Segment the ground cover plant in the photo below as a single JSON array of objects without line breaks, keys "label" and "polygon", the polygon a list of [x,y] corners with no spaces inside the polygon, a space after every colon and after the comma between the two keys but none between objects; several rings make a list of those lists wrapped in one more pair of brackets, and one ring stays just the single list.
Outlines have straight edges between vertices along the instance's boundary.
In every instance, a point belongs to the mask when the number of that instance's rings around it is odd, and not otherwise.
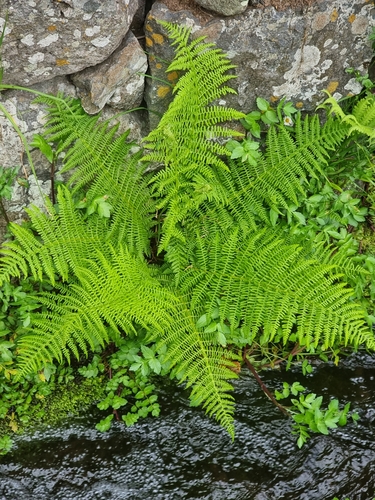
[{"label": "ground cover plant", "polygon": [[[219,98],[234,91],[229,85],[231,64],[223,52],[201,38],[190,40],[190,30],[163,22],[177,52],[168,69],[182,74],[174,89],[174,99],[159,124],[139,146],[128,141],[128,133],[118,135],[116,126],[85,114],[77,99],[41,95],[36,99],[49,107],[45,133],[33,143],[55,160],[64,152],[62,171],[70,175],[68,183],[57,188],[56,204],[46,199],[45,211],[33,206],[27,210],[30,220],[26,225],[9,224],[11,236],[1,247],[0,281],[19,319],[15,327],[4,326],[0,347],[4,401],[10,395],[2,416],[5,422],[21,420],[17,404],[21,384],[30,383],[23,396],[28,402],[23,413],[30,412],[41,390],[39,401],[79,375],[101,387],[92,397],[107,414],[97,427],[104,431],[115,417],[130,426],[141,417],[159,414],[154,377],[167,376],[190,388],[191,405],[201,406],[234,437],[234,400],[230,381],[246,366],[260,382],[260,369],[298,360],[306,374],[312,369],[307,360],[312,354],[336,361],[344,349],[375,349],[372,277],[375,269],[372,234],[373,198],[373,130],[375,122],[375,99],[369,91],[345,108],[328,96],[323,106],[326,116],[322,123],[318,114],[305,117],[290,104],[282,101],[275,109],[262,99],[257,99],[258,111],[247,114],[215,104]],[[322,398],[314,394],[303,395],[303,386],[284,386],[270,399],[295,421],[299,447],[309,438],[309,431],[325,433],[346,421],[350,409],[332,400],[324,410]],[[241,121],[247,135],[224,123]],[[9,322],[8,306],[3,306],[3,323]],[[277,402],[294,395],[288,406]]]}]

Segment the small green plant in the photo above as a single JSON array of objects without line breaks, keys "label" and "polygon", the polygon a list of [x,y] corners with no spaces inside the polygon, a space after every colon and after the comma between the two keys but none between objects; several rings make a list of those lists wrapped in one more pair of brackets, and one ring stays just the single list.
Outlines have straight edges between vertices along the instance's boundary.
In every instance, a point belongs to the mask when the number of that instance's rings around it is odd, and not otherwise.
[{"label": "small green plant", "polygon": [[260,154],[258,150],[261,144],[248,138],[241,142],[230,140],[226,145],[228,150],[231,151],[231,159],[235,159],[240,158],[242,162],[248,162],[256,167],[257,161],[260,157]]},{"label": "small green plant", "polygon": [[13,442],[9,435],[6,435],[0,438],[0,455],[4,455],[8,453],[12,448],[13,444]]},{"label": "small green plant", "polygon": [[314,393],[303,394],[307,391],[299,382],[295,382],[291,385],[284,381],[282,392],[275,390],[275,395],[277,400],[287,399],[291,396],[298,396],[298,399],[291,397],[292,406],[286,408],[295,422],[292,433],[298,435],[297,444],[300,449],[310,437],[309,431],[327,435],[331,429],[346,425],[349,415],[354,423],[359,419],[359,415],[355,412],[349,413],[350,403],[347,403],[343,409],[339,410],[339,401],[336,399],[331,400],[327,409],[322,409],[323,397],[318,396]]},{"label": "small green plant", "polygon": [[227,149],[231,152],[231,159],[241,159],[242,162],[248,162],[255,168],[261,156],[259,150],[261,143],[253,139],[261,139],[261,133],[267,130],[267,127],[281,123],[292,128],[294,124],[293,117],[297,110],[290,102],[281,101],[276,109],[263,98],[257,98],[256,102],[258,110],[250,112],[240,121],[244,127],[248,132],[247,137],[241,141],[229,140],[226,144]]},{"label": "small green plant", "polygon": [[276,109],[267,101],[265,99],[258,97],[256,101],[258,109],[247,114],[244,119],[240,121],[247,131],[248,130],[251,135],[259,139],[261,138],[262,124],[268,126],[275,124],[283,123],[284,125],[292,127],[294,124],[293,118],[297,111],[293,104],[282,99]]},{"label": "small green plant", "polygon": [[374,82],[371,80],[368,74],[362,75],[360,71],[350,67],[345,70],[347,73],[353,75],[357,82],[358,82],[362,85],[365,90],[365,91],[369,91],[373,89],[375,86]]},{"label": "small green plant", "polygon": [[86,209],[86,217],[96,213],[101,217],[110,218],[113,207],[108,201],[110,197],[109,195],[104,195],[96,198],[89,203],[88,202],[86,197],[79,201],[75,208]]},{"label": "small green plant", "polygon": [[138,339],[120,339],[113,354],[102,353],[105,357],[105,365],[100,354],[95,354],[89,364],[78,369],[79,373],[87,378],[93,378],[106,372],[107,380],[105,387],[105,396],[97,405],[99,409],[104,411],[109,409],[113,412],[104,418],[96,425],[97,429],[104,432],[109,429],[114,418],[118,421],[121,420],[128,426],[132,425],[140,419],[149,415],[158,416],[160,412],[158,397],[155,393],[155,386],[150,379],[157,375],[164,375],[168,373],[169,363],[164,363],[166,349],[165,345],[158,349],[155,344],[145,345]]},{"label": "small green plant", "polygon": [[7,212],[4,205],[3,200],[10,200],[12,196],[12,190],[15,179],[16,179],[19,168],[18,167],[10,168],[5,168],[0,166],[0,210],[6,221],[8,224],[10,221]]}]

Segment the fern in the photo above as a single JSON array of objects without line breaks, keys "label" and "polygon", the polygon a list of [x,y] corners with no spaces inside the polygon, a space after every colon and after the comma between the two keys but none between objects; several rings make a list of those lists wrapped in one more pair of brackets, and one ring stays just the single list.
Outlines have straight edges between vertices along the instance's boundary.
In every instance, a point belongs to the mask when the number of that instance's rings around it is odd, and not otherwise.
[{"label": "fern", "polygon": [[[39,294],[43,309],[33,315],[29,331],[18,339],[19,375],[40,369],[48,361],[80,356],[120,335],[136,335],[140,328],[146,329],[149,339],[167,346],[172,375],[192,389],[191,404],[201,405],[234,436],[233,420],[234,404],[229,381],[237,375],[231,370],[237,349],[228,349],[218,340],[216,328],[201,327],[200,318],[219,309],[217,322],[232,330],[240,327],[249,344],[263,338],[272,341],[281,328],[285,344],[296,334],[301,345],[331,347],[337,344],[375,348],[374,338],[364,321],[364,313],[343,278],[354,271],[340,255],[331,258],[329,249],[313,248],[309,242],[296,244],[290,236],[270,226],[269,211],[285,208],[304,194],[305,179],[325,175],[325,166],[330,155],[352,131],[353,124],[331,116],[322,127],[317,118],[298,118],[294,134],[282,126],[270,129],[262,156],[257,164],[229,160],[230,153],[223,144],[228,137],[242,136],[239,132],[226,128],[224,123],[244,117],[243,113],[217,105],[217,99],[233,91],[226,83],[234,76],[227,73],[233,67],[222,52],[200,38],[189,42],[189,30],[164,23],[176,49],[176,56],[168,70],[184,72],[174,89],[175,97],[156,129],[145,140],[148,153],[134,152],[126,134],[117,135],[117,128],[86,115],[77,101],[42,97],[41,101],[49,105],[46,138],[57,143],[59,152],[65,151],[63,171],[72,173],[68,187],[59,187],[57,208],[48,204],[48,215],[35,207],[28,210],[33,230],[11,224],[14,239],[3,244],[0,266],[0,282],[25,274],[40,280],[46,279],[55,287],[51,292]],[[79,202],[85,195],[88,206],[106,194],[113,208],[110,218],[84,213]],[[163,163],[163,170],[145,175],[139,161]],[[150,263],[151,241],[164,261],[160,264]],[[362,120],[369,109],[359,104],[353,115]],[[157,234],[152,233],[157,208],[159,226]]]},{"label": "fern", "polygon": [[107,246],[106,240],[108,229],[108,223],[102,218],[95,215],[89,218],[85,218],[83,212],[77,209],[70,192],[66,187],[59,187],[57,199],[59,208],[58,213],[51,203],[48,204],[49,214],[43,212],[35,206],[27,209],[34,231],[16,224],[11,224],[10,229],[15,239],[4,243],[2,250],[3,256],[0,263],[1,275],[1,282],[9,280],[11,276],[19,276],[21,271],[26,277],[30,272],[36,280],[42,281],[45,274],[54,286],[56,278],[68,281],[71,274],[75,273],[77,267],[81,265],[99,249]]},{"label": "fern", "polygon": [[144,260],[131,254],[126,248],[120,246],[115,249],[108,245],[105,253],[97,251],[75,268],[75,272],[68,285],[56,284],[56,292],[41,294],[40,301],[46,306],[46,310],[33,316],[33,326],[28,334],[21,337],[19,344],[19,359],[20,375],[38,369],[46,362],[56,358],[61,362],[63,354],[70,361],[70,352],[79,357],[78,346],[87,355],[87,345],[93,350],[97,344],[103,344],[109,341],[108,325],[114,333],[123,334],[136,333],[135,324],[161,332],[170,328],[172,323],[172,313],[177,304],[172,293],[161,287]]},{"label": "fern", "polygon": [[152,180],[154,192],[159,199],[158,207],[167,212],[164,224],[164,229],[159,250],[165,249],[171,237],[175,236],[183,242],[187,241],[179,227],[185,216],[197,207],[206,199],[212,199],[224,202],[223,192],[217,179],[217,171],[229,169],[221,157],[229,157],[229,151],[220,143],[219,139],[243,135],[236,131],[218,126],[217,123],[243,118],[244,114],[230,108],[212,105],[213,101],[234,90],[224,84],[234,76],[226,73],[233,67],[220,49],[212,50],[213,44],[202,43],[202,37],[188,44],[189,30],[166,23],[161,23],[167,30],[177,49],[177,55],[167,71],[186,71],[174,88],[175,97],[168,110],[161,120],[158,127],[145,138],[146,147],[153,151],[145,156],[144,160],[162,163],[164,167]]},{"label": "fern", "polygon": [[272,341],[278,332],[280,326],[283,331],[283,339],[286,344],[291,334],[296,335],[299,342],[309,348],[311,344],[321,345],[325,350],[338,342],[353,345],[366,344],[369,349],[375,349],[375,339],[363,321],[363,310],[358,304],[352,301],[353,291],[340,281],[341,276],[338,272],[335,264],[320,263],[316,257],[307,259],[303,247],[286,243],[281,233],[276,230],[263,229],[243,238],[237,228],[223,239],[218,233],[209,237],[198,237],[200,242],[193,262],[182,275],[180,287],[190,297],[192,310],[204,304],[204,308],[209,314],[216,306],[220,296],[220,318],[222,322],[228,321],[233,329],[240,323],[250,346],[262,330],[262,336]]},{"label": "fern", "polygon": [[350,126],[349,130],[349,134],[353,134],[355,132],[368,136],[370,140],[375,139],[375,99],[373,95],[368,95],[362,99],[355,105],[351,114],[345,114],[335,99],[326,91],[329,96],[320,107],[327,108],[329,104],[331,107],[331,113],[335,113],[342,121],[342,123],[348,124]]},{"label": "fern", "polygon": [[202,405],[208,415],[214,416],[217,420],[228,432],[233,439],[234,437],[233,415],[234,411],[234,399],[228,392],[234,388],[227,381],[238,376],[230,369],[234,366],[231,360],[238,358],[234,353],[219,346],[211,334],[206,333],[197,327],[198,316],[194,315],[189,303],[184,296],[181,296],[177,315],[171,329],[163,334],[159,339],[168,346],[168,359],[172,361],[173,375],[178,377],[181,382],[186,382],[186,388],[192,387],[190,398],[193,406]]},{"label": "fern", "polygon": [[148,329],[150,339],[168,344],[171,369],[175,368],[175,375],[182,381],[187,381],[187,387],[192,387],[191,399],[194,405],[202,404],[209,415],[213,414],[234,438],[233,422],[234,400],[227,392],[232,387],[225,381],[236,376],[230,369],[233,354],[214,344],[210,336],[197,329],[195,320],[184,297],[171,287],[161,285],[154,271],[142,260],[132,255],[127,249],[120,247],[115,250],[108,248],[106,256],[99,252],[94,253],[84,267],[76,267],[75,278],[70,280],[69,286],[57,284],[55,293],[43,293],[39,299],[46,309],[41,313],[34,313],[31,332],[22,336],[18,343],[18,353],[19,375],[35,371],[45,364],[55,359],[62,363],[64,357],[69,361],[72,352],[78,359],[80,352],[88,353],[87,346],[93,351],[98,344],[104,345],[117,335],[136,334],[139,326]]},{"label": "fern", "polygon": [[266,139],[266,150],[256,165],[250,163],[230,160],[228,170],[217,171],[217,179],[206,187],[206,192],[210,189],[221,193],[220,200],[214,199],[206,195],[199,206],[194,205],[189,196],[184,201],[187,213],[179,209],[178,214],[184,213],[183,224],[178,227],[179,233],[175,232],[174,237],[167,250],[167,258],[171,263],[176,274],[184,268],[189,265],[183,243],[185,243],[195,231],[198,222],[206,226],[206,232],[216,231],[219,226],[224,233],[238,225],[243,234],[257,230],[260,225],[270,225],[269,212],[271,208],[277,211],[288,206],[292,203],[298,204],[298,196],[305,194],[304,183],[307,177],[325,176],[324,169],[331,151],[335,150],[348,134],[348,127],[331,118],[321,128],[317,116],[311,119],[307,116],[303,121],[299,115],[296,121],[295,133],[293,134],[285,127],[271,128]]}]

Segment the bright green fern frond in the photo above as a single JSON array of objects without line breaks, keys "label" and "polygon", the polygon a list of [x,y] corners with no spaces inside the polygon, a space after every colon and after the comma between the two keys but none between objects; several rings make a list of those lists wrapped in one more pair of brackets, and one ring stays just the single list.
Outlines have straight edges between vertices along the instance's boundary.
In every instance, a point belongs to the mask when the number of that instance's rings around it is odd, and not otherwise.
[{"label": "bright green fern frond", "polygon": [[[164,26],[167,30],[172,40],[172,45],[177,46],[176,51],[178,53],[183,50],[188,46],[189,38],[191,30],[188,29],[184,26],[176,24],[172,24],[164,21],[159,21],[160,25]],[[198,43],[202,42],[206,37],[199,37],[196,42]]]},{"label": "bright green fern frond", "polygon": [[150,194],[147,176],[143,175],[140,160],[142,153],[137,146],[137,152],[133,153],[134,143],[128,141],[129,131],[117,136],[118,126],[110,127],[108,122],[98,124],[98,117],[87,116],[77,100],[66,99],[66,104],[40,97],[37,101],[49,104],[46,133],[46,140],[59,143],[59,150],[66,151],[62,172],[73,171],[68,185],[73,186],[72,192],[86,198],[88,206],[96,199],[105,196],[114,208],[111,219],[111,237],[126,245],[140,255],[150,253],[149,243],[152,224],[152,215],[156,210]]},{"label": "bright green fern frond", "polygon": [[8,281],[13,277],[26,277],[30,274],[37,280],[42,281],[44,271],[53,285],[55,278],[55,268],[49,252],[30,230],[11,222],[8,227],[15,239],[4,242],[1,248],[0,269],[0,284]]},{"label": "bright green fern frond", "polygon": [[322,127],[319,123],[318,116],[311,118],[307,117],[303,120],[298,116],[295,127],[295,138],[286,127],[271,127],[267,137],[267,149],[265,155],[256,165],[246,164],[246,169],[237,162],[232,167],[235,179],[245,179],[241,183],[241,189],[236,196],[241,205],[241,210],[244,205],[253,207],[253,211],[263,219],[265,214],[260,207],[265,204],[273,208],[282,207],[287,208],[291,201],[298,204],[297,193],[304,193],[302,182],[308,176],[324,176],[324,169],[330,150],[334,150],[346,136],[346,130],[338,121],[330,120]]},{"label": "bright green fern frond", "polygon": [[[269,342],[273,340],[280,326],[284,332],[285,343],[294,331],[302,345],[321,345],[325,348],[331,347],[336,343],[356,345],[362,342],[369,348],[375,348],[375,339],[364,321],[365,311],[353,301],[353,291],[342,282],[333,265],[322,264],[317,260],[312,259],[306,260],[302,247],[286,244],[279,232],[265,229],[243,238],[237,229],[228,234],[200,237],[196,250],[196,255],[189,266],[181,274],[180,282],[183,291],[189,295],[192,307],[196,308],[200,305],[207,311],[212,311],[220,298],[220,316],[222,321],[229,320],[232,325],[241,325],[248,338],[250,344],[262,329]],[[209,260],[205,259],[206,254],[210,256]]]},{"label": "bright green fern frond", "polygon": [[162,287],[145,261],[132,255],[126,248],[120,247],[115,249],[108,246],[105,254],[98,251],[92,253],[91,257],[75,269],[75,277],[71,278],[69,286],[56,285],[56,293],[42,293],[39,300],[44,304],[44,312],[33,314],[29,333],[23,335],[18,342],[20,375],[39,369],[46,362],[55,359],[61,361],[64,356],[69,360],[71,351],[78,358],[80,352],[87,353],[87,345],[93,350],[97,344],[103,345],[109,340],[108,327],[120,334],[136,333],[135,326],[137,324],[159,333],[171,330],[178,303],[173,293]]},{"label": "bright green fern frond", "polygon": [[208,415],[213,416],[228,432],[233,439],[234,437],[233,415],[234,411],[234,399],[229,392],[234,389],[227,381],[238,376],[230,369],[233,365],[232,360],[237,359],[234,353],[221,347],[213,336],[196,327],[197,317],[191,310],[184,296],[175,295],[179,297],[178,312],[170,329],[162,334],[160,340],[168,346],[167,359],[172,363],[173,373],[181,382],[185,382],[187,387],[192,387],[190,398],[193,406],[202,405]]},{"label": "bright green fern frond", "polygon": [[[76,125],[81,119],[85,124],[88,131],[93,130],[100,116],[88,116],[83,109],[78,99],[63,96],[62,94],[58,94],[59,99],[51,98],[45,95],[35,99],[36,103],[46,104],[48,106],[47,111],[47,120],[45,126],[49,140],[59,144],[58,152],[65,151],[76,139],[74,132],[71,128],[66,126],[66,122],[69,122],[69,118]],[[61,120],[59,116],[64,116],[66,119]]]},{"label": "bright green fern frond", "polygon": [[350,134],[354,131],[360,132],[362,134],[367,135],[371,139],[375,139],[375,98],[372,94],[358,101],[353,110],[354,121],[350,116],[346,116],[342,121],[347,122],[351,125]]},{"label": "bright green fern frond", "polygon": [[68,286],[58,285],[55,293],[43,293],[39,300],[44,304],[44,312],[33,315],[30,331],[19,339],[17,348],[19,353],[19,376],[38,370],[46,363],[56,359],[61,362],[64,357],[70,360],[71,353],[79,358],[80,352],[87,353],[87,347],[94,349],[95,345],[108,343],[108,326],[120,334],[135,333],[134,326],[138,324],[153,332],[154,337],[168,345],[168,355],[176,376],[192,388],[191,398],[194,405],[202,404],[208,414],[213,416],[234,436],[233,423],[234,399],[228,392],[232,387],[227,381],[236,376],[230,369],[233,354],[219,346],[212,336],[201,331],[196,326],[196,319],[188,307],[185,298],[178,295],[166,280],[157,280],[157,273],[142,260],[133,256],[126,248],[108,249],[106,254],[95,252],[85,266],[76,269],[76,279]]},{"label": "bright green fern frond", "polygon": [[56,293],[46,293],[39,297],[39,301],[45,306],[46,311],[38,314],[34,314],[29,332],[21,336],[18,342],[19,376],[39,370],[47,363],[51,362],[55,359],[61,363],[64,357],[69,361],[72,352],[78,359],[81,351],[87,355],[87,345],[93,351],[98,344],[104,345],[108,338],[108,329],[104,326],[99,310],[89,309],[86,302],[90,299],[85,289],[74,283],[70,283],[69,287],[56,285]]},{"label": "bright green fern frond", "polygon": [[[164,226],[165,232],[169,237],[162,240],[175,270],[178,266],[177,262],[186,263],[186,258],[176,249],[181,248],[180,242],[188,241],[196,231],[197,226],[206,227],[206,231],[213,232],[220,230],[226,233],[234,225],[238,226],[243,234],[254,231],[259,224],[270,225],[269,210],[287,209],[291,203],[298,205],[298,196],[304,193],[304,181],[309,177],[325,176],[324,169],[331,151],[336,149],[347,135],[348,128],[332,117],[321,127],[317,117],[303,119],[299,116],[296,120],[295,131],[291,132],[288,127],[281,125],[270,129],[267,138],[267,148],[256,164],[239,160],[229,160],[229,170],[219,169],[210,176],[202,176],[199,185],[189,180],[190,192],[179,196],[179,180],[184,189],[178,169],[172,177],[168,168],[158,174],[159,187],[168,192],[160,205],[169,210]],[[176,190],[172,190],[169,183],[176,186]]]},{"label": "bright green fern frond", "polygon": [[1,252],[3,256],[0,260],[0,282],[6,281],[12,275],[19,276],[21,271],[26,276],[29,269],[35,279],[42,281],[44,273],[54,285],[57,275],[66,282],[81,264],[99,249],[106,246],[105,240],[108,229],[107,221],[94,214],[86,219],[82,210],[78,210],[68,189],[62,186],[58,191],[57,199],[59,208],[58,212],[49,204],[49,214],[46,214],[38,208],[34,206],[27,210],[33,229],[22,227],[16,224],[11,224],[10,229],[15,239],[4,243]]},{"label": "bright green fern frond", "polygon": [[359,122],[368,127],[375,128],[375,98],[372,94],[358,101],[353,110],[353,114]]},{"label": "bright green fern frond", "polygon": [[326,91],[329,96],[320,107],[326,108],[331,105],[331,112],[337,115],[341,119],[343,123],[348,125],[349,130],[348,134],[353,134],[355,132],[367,136],[374,141],[375,137],[375,98],[373,95],[369,95],[359,101],[355,106],[352,114],[346,114],[333,96],[332,96]]},{"label": "bright green fern frond", "polygon": [[[231,213],[235,221],[245,230],[254,229],[259,220],[267,224],[269,223],[269,209],[287,208],[291,203],[298,204],[298,194],[304,193],[303,181],[308,177],[324,176],[324,168],[330,151],[334,150],[343,141],[347,134],[347,128],[342,126],[338,120],[329,119],[324,126],[319,125],[318,117],[301,119],[299,116],[296,121],[295,133],[290,132],[287,127],[282,126],[270,128],[267,138],[267,148],[265,153],[256,164],[231,160],[229,164],[230,171],[221,171],[217,173],[222,188],[226,192],[221,195],[225,200],[226,209]],[[207,204],[201,207],[202,217],[215,217],[214,212],[218,210],[218,204]]]},{"label": "bright green fern frond", "polygon": [[160,200],[159,207],[164,209],[165,215],[164,235],[159,250],[165,249],[174,233],[181,234],[178,224],[184,216],[176,217],[175,208],[179,202],[183,212],[187,210],[180,202],[186,197],[191,200],[190,207],[198,207],[205,199],[191,180],[199,177],[200,186],[205,185],[212,197],[218,199],[222,193],[221,189],[215,195],[213,192],[219,184],[217,180],[217,171],[228,169],[222,158],[230,155],[229,151],[221,145],[219,139],[243,135],[238,132],[216,125],[231,120],[243,118],[244,114],[232,109],[211,104],[222,95],[234,91],[224,84],[234,76],[227,73],[232,66],[221,50],[209,50],[212,44],[206,44],[199,40],[188,42],[189,30],[166,23],[162,23],[177,46],[175,59],[168,70],[182,70],[186,71],[175,86],[175,97],[156,129],[145,138],[146,147],[152,151],[143,159],[164,164],[164,170],[156,174],[152,180],[154,191]]}]

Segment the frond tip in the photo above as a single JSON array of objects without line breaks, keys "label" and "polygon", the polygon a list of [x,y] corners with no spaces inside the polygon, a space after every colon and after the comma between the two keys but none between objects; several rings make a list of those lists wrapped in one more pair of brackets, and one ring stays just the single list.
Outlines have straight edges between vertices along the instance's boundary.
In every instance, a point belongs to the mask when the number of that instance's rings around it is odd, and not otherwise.
[{"label": "frond tip", "polygon": [[234,426],[233,422],[234,408],[234,399],[230,392],[234,389],[228,381],[238,377],[232,369],[234,360],[238,360],[238,356],[233,352],[218,345],[211,335],[197,328],[195,317],[187,301],[187,297],[175,292],[178,314],[174,317],[172,327],[161,334],[159,342],[165,343],[168,347],[167,358],[172,363],[172,373],[180,382],[184,382],[187,388],[191,388],[190,398],[192,406],[201,405],[209,416],[214,417],[226,430],[234,440]]}]

